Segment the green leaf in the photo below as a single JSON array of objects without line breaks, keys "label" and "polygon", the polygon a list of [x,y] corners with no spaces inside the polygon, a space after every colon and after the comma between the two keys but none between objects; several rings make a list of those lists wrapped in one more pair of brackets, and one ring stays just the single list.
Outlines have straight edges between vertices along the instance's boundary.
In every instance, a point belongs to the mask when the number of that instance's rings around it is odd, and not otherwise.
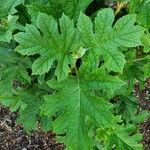
[{"label": "green leaf", "polygon": [[32,3],[37,2],[41,4],[44,4],[48,1],[52,1],[50,0],[26,0],[25,3],[26,5],[27,3],[27,5]]},{"label": "green leaf", "polygon": [[85,11],[87,7],[92,1],[93,0],[68,0],[70,1],[66,0],[50,0],[47,2],[34,2],[27,6],[29,11],[30,16],[31,15],[33,23],[35,21],[39,13],[40,12],[45,13],[54,17],[58,19],[62,14],[63,13],[68,16],[75,21],[77,21],[78,17],[80,13],[80,11],[85,12]]},{"label": "green leaf", "polygon": [[45,116],[41,116],[40,120],[41,124],[42,130],[44,130],[44,132],[48,132],[48,131],[52,130],[52,119],[49,117]]},{"label": "green leaf", "polygon": [[50,122],[51,122],[50,118],[43,116],[40,115],[40,108],[42,105],[44,101],[43,97],[41,96],[43,95],[42,90],[37,86],[35,85],[31,87],[33,88],[24,89],[20,89],[15,92],[17,93],[13,93],[11,96],[10,94],[5,96],[0,97],[0,102],[6,106],[10,106],[11,110],[13,108],[14,111],[18,111],[17,123],[20,124],[22,124],[27,133],[28,132],[29,132],[36,129],[38,126],[38,122],[40,121],[45,130],[49,128],[50,130]]},{"label": "green leaf", "polygon": [[16,13],[16,11],[15,7],[20,4],[24,2],[24,0],[0,0],[0,18],[4,18],[8,16],[9,15]]},{"label": "green leaf", "polygon": [[144,49],[145,54],[146,53],[150,52],[150,34],[144,34],[141,38],[141,42],[142,42]]},{"label": "green leaf", "polygon": [[13,38],[13,34],[12,36],[14,30],[17,29],[17,26],[16,22],[18,18],[17,16],[8,16],[8,19],[7,20],[3,19],[1,24],[0,25],[0,41],[7,42],[11,42],[9,41]]},{"label": "green leaf", "polygon": [[72,19],[76,20],[75,21],[77,20],[80,13],[80,12],[84,12],[86,8],[92,1],[93,0],[83,0],[85,1],[81,0],[68,0],[70,1],[66,0],[59,0],[60,3],[62,8],[63,12]]},{"label": "green leaf", "polygon": [[17,96],[7,95],[3,95],[5,96],[0,96],[0,103],[5,106],[10,108],[11,111],[14,112],[18,110],[19,108],[24,109],[25,109],[27,105]]},{"label": "green leaf", "polygon": [[115,118],[109,109],[111,108],[111,105],[101,97],[96,96],[96,90],[107,90],[107,92],[112,92],[116,89],[120,88],[125,83],[116,77],[110,76],[106,76],[104,70],[99,69],[94,71],[88,76],[83,76],[83,74],[79,72],[79,78],[73,77],[68,78],[64,81],[58,82],[56,80],[52,80],[48,81],[48,86],[56,90],[53,95],[45,96],[45,104],[41,108],[42,114],[49,116],[55,116],[56,119],[53,122],[53,129],[55,133],[61,134],[65,134],[65,137],[61,138],[57,137],[60,141],[65,143],[68,149],[72,149],[91,150],[95,144],[94,139],[90,133],[91,125],[91,121],[95,127],[100,126],[105,127],[109,127],[113,124],[115,124]]},{"label": "green leaf", "polygon": [[139,59],[135,57],[136,56],[130,58],[125,65],[123,73],[120,77],[120,78],[126,82],[128,82],[128,90],[130,85],[130,90],[134,90],[133,89],[135,85],[135,81],[136,83],[137,79],[140,83],[141,87],[145,88],[144,87],[145,85],[145,81],[148,76],[149,78],[149,70],[150,66],[149,64],[150,60],[149,55],[148,56],[140,58]]},{"label": "green leaf", "polygon": [[54,61],[57,60],[58,62],[55,74],[57,75],[59,81],[64,79],[68,76],[69,70],[69,65],[74,65],[75,61],[76,60],[72,57],[71,53],[78,50],[79,48],[77,39],[78,41],[78,36],[74,27],[74,25],[73,21],[68,18],[67,16],[63,15],[61,19],[59,20],[61,35],[58,31],[58,25],[56,21],[52,17],[42,13],[38,16],[36,23],[36,26],[41,30],[42,34],[40,34],[39,30],[33,25],[28,25],[26,28],[26,33],[20,33],[15,36],[16,41],[20,43],[21,44],[17,47],[16,51],[24,55],[29,55],[40,54],[41,56],[32,64],[33,74],[40,75],[41,75],[49,71]]},{"label": "green leaf", "polygon": [[138,15],[138,23],[147,28],[147,30],[150,26],[150,2],[147,3],[142,5],[141,8],[140,13]]},{"label": "green leaf", "polygon": [[34,130],[37,128],[39,119],[44,130],[50,129],[51,125],[50,124],[51,120],[49,117],[41,116],[40,113],[40,108],[42,105],[44,101],[42,95],[48,92],[44,92],[41,90],[45,90],[42,88],[42,89],[35,85],[33,86],[32,84],[32,88],[21,89],[21,88],[15,91],[13,94],[9,93],[4,95],[0,95],[0,103],[7,107],[10,107],[10,110],[13,111],[18,111],[17,123],[20,124],[22,124],[26,132],[31,132],[29,131]]},{"label": "green leaf", "polygon": [[29,83],[31,80],[30,76],[28,75],[27,68],[29,68],[31,63],[29,59],[27,58],[25,58],[19,55],[14,52],[14,48],[13,43],[9,44],[8,43],[0,42],[0,95],[3,94],[7,94],[13,92],[15,88],[16,88],[22,84]]},{"label": "green leaf", "polygon": [[143,28],[134,25],[135,21],[136,20],[135,15],[127,15],[118,20],[114,26],[113,28],[112,25],[114,21],[114,13],[112,9],[108,8],[109,9],[104,9],[98,12],[97,16],[95,19],[95,27],[94,25],[95,30],[93,32],[93,26],[90,19],[85,15],[81,13],[78,22],[78,29],[80,33],[83,45],[83,46],[89,50],[88,56],[87,57],[88,61],[95,61],[95,63],[91,62],[92,65],[93,63],[93,67],[97,67],[99,62],[99,58],[102,54],[105,62],[104,64],[108,71],[113,71],[122,73],[125,62],[126,62],[123,53],[117,48],[121,46],[128,47],[132,47],[136,46],[141,45],[140,38],[144,32]]},{"label": "green leaf", "polygon": [[44,13],[48,14],[46,15],[51,15],[56,18],[57,18],[57,19],[61,17],[62,13],[62,9],[60,4],[59,1],[53,0],[49,0],[49,2],[43,2],[45,1],[40,2],[34,1],[36,2],[33,2],[29,5],[27,5],[28,11],[31,17],[32,22],[35,22],[39,14],[39,12]]},{"label": "green leaf", "polygon": [[86,63],[85,66],[84,64],[80,70],[79,69],[79,74],[82,79],[83,77],[85,81],[88,82],[87,86],[92,86],[90,87],[94,86],[93,89],[91,87],[91,90],[98,89],[99,90],[104,90],[102,91],[107,93],[105,94],[108,94],[112,93],[112,94],[116,91],[114,90],[120,89],[120,87],[126,84],[126,83],[119,79],[118,77],[109,75],[105,72],[104,68],[102,68],[91,71],[86,68]]},{"label": "green leaf", "polygon": [[126,97],[124,93],[124,96],[119,96],[119,98],[116,104],[117,105],[114,105],[116,113],[117,114],[123,115],[122,116],[122,118],[125,119],[126,123],[128,123],[134,119],[137,114],[138,102],[136,97],[128,94]]},{"label": "green leaf", "polygon": [[38,115],[39,114],[38,111],[43,102],[42,99],[38,99],[40,98],[32,94],[29,94],[32,92],[24,92],[24,91],[19,93],[19,98],[27,105],[25,109],[20,109],[19,112],[19,117],[17,119],[17,123],[19,124],[23,124],[24,128],[26,131],[27,132],[34,130],[37,128],[38,118],[37,114]]},{"label": "green leaf", "polygon": [[130,93],[132,89],[133,90],[135,83],[137,80],[142,84],[144,85],[145,79],[144,79],[143,64],[142,62],[130,62],[128,61],[125,66],[124,69],[123,74],[119,77],[122,79],[126,82],[128,83],[128,88],[130,91]]},{"label": "green leaf", "polygon": [[141,1],[137,0],[131,0],[133,1],[129,1],[129,12],[133,14],[134,14],[139,11],[142,4],[141,2],[144,0]]},{"label": "green leaf", "polygon": [[149,78],[150,74],[150,63],[148,63],[144,65],[144,76],[147,78]]},{"label": "green leaf", "polygon": [[[97,130],[98,135],[97,136],[98,139],[104,142],[104,150],[109,150],[113,149],[120,150],[124,150],[124,147],[127,150],[143,150],[143,145],[138,143],[142,140],[142,135],[138,133],[135,134],[131,136],[129,135],[135,130],[134,126],[130,125],[126,126],[120,126],[118,125],[114,127],[116,128],[101,128]],[[107,135],[107,137],[103,136],[106,135]]]},{"label": "green leaf", "polygon": [[143,68],[144,72],[143,70],[145,78],[149,78],[150,76],[150,56],[149,55],[144,58],[146,61],[144,65],[143,64]]}]

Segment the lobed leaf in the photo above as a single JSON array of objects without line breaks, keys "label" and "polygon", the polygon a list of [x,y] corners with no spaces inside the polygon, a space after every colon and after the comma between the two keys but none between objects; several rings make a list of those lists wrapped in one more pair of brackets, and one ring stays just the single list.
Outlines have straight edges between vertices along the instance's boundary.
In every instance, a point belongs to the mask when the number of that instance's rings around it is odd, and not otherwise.
[{"label": "lobed leaf", "polygon": [[[41,107],[42,114],[49,116],[56,116],[56,118],[52,124],[54,132],[61,134],[65,134],[64,138],[58,138],[60,141],[65,143],[68,149],[82,149],[91,150],[95,144],[93,138],[89,132],[91,128],[93,126],[97,127],[98,126],[106,127],[106,128],[111,126],[115,124],[115,118],[110,110],[111,106],[108,102],[103,99],[104,98],[99,97],[95,94],[96,90],[106,90],[112,92],[120,87],[125,84],[121,80],[115,77],[109,76],[106,77],[105,73],[101,70],[95,70],[87,79],[85,76],[79,75],[79,78],[71,77],[65,80],[58,83],[56,80],[52,80],[48,81],[48,85],[52,88],[56,90],[56,92],[49,96],[45,96],[45,104]],[[92,126],[90,126],[90,125],[92,121]],[[89,120],[87,123],[87,119]]]},{"label": "lobed leaf", "polygon": [[[34,62],[32,67],[33,71],[33,74],[37,74],[41,75],[49,71],[54,61],[57,60],[58,62],[57,68],[55,73],[57,76],[59,81],[65,79],[68,75],[69,71],[69,65],[74,65],[75,61],[76,60],[72,57],[71,53],[75,51],[79,48],[78,43],[79,43],[77,40],[78,36],[74,27],[73,21],[68,18],[67,16],[63,15],[59,22],[60,26],[60,29],[61,33],[59,33],[58,29],[58,25],[57,23],[52,16],[49,16],[45,14],[41,13],[38,17],[36,23],[36,26],[33,25],[28,25],[26,28],[26,33],[20,33],[15,36],[16,41],[17,41],[21,44],[17,47],[16,51],[24,55],[29,55],[40,54],[41,56]],[[38,31],[39,28],[41,30],[42,34],[40,34],[39,29]],[[36,27],[37,26],[38,30]]]},{"label": "lobed leaf", "polygon": [[[91,22],[89,18],[85,15],[81,14],[78,21],[78,30],[79,30],[83,45],[85,47],[90,50],[89,51],[87,61],[94,60],[95,62],[94,66],[92,67],[94,68],[98,66],[98,61],[100,56],[103,55],[105,63],[104,65],[108,70],[109,71],[113,71],[122,73],[124,65],[126,61],[122,52],[119,52],[118,47],[123,46],[128,47],[132,47],[136,46],[141,45],[140,38],[142,35],[144,30],[140,27],[134,25],[135,21],[135,16],[133,15],[127,15],[118,20],[114,26],[114,28],[112,25],[114,21],[114,14],[112,9],[104,9],[100,11],[99,11],[96,18],[95,19],[95,24],[94,29],[92,29]],[[89,41],[89,36],[91,42],[86,42]],[[84,25],[87,24],[89,25]],[[87,26],[88,28],[85,27]]]}]

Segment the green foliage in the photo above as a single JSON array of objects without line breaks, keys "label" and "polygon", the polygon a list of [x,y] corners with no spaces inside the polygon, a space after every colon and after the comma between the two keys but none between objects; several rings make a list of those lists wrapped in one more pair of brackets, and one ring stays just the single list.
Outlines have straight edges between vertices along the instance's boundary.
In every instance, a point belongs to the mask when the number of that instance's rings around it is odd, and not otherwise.
[{"label": "green foliage", "polygon": [[36,25],[41,31],[43,35],[41,35],[37,28],[35,26],[31,25],[26,27],[26,33],[21,33],[17,34],[15,39],[20,43],[20,47],[19,45],[16,50],[20,53],[24,55],[32,55],[36,54],[36,53],[41,55],[41,57],[36,60],[32,66],[33,68],[33,74],[37,74],[41,75],[49,71],[54,61],[56,60],[58,61],[57,68],[55,73],[57,76],[59,81],[66,78],[68,74],[69,70],[69,65],[74,65],[75,61],[73,57],[72,58],[71,53],[77,50],[79,46],[78,45],[78,36],[74,27],[73,21],[72,21],[66,16],[64,14],[60,20],[60,27],[61,33],[60,35],[58,29],[58,25],[57,23],[52,17],[45,14],[39,14],[38,19],[37,17]]},{"label": "green foliage", "polygon": [[13,92],[15,87],[16,89],[19,83],[20,82],[24,84],[32,82],[31,81],[31,77],[28,75],[27,68],[30,68],[31,64],[30,59],[25,57],[23,57],[18,54],[14,52],[14,47],[16,46],[12,43],[10,44],[1,42],[0,45],[0,95],[5,93],[8,94]]},{"label": "green foliage", "polygon": [[[82,75],[79,74],[77,78],[71,77],[63,81],[58,83],[54,80],[50,80],[48,83],[49,87],[56,89],[57,92],[49,96],[45,96],[46,102],[42,107],[42,113],[48,116],[56,113],[57,117],[53,123],[53,130],[57,133],[64,134],[65,132],[66,136],[62,142],[66,144],[68,148],[75,149],[91,149],[95,142],[87,136],[89,133],[90,128],[88,124],[86,119],[95,124],[92,124],[96,126],[101,126],[105,128],[115,123],[115,118],[110,111],[109,112],[110,107],[107,101],[103,100],[103,98],[97,97],[95,94],[96,90],[103,90],[106,92],[111,92],[125,84],[119,78],[107,75],[103,70],[99,69],[92,72],[92,73],[87,76]],[[63,121],[63,126],[62,124]]]},{"label": "green foliage", "polygon": [[4,18],[8,16],[6,15],[10,15],[16,13],[16,11],[15,7],[20,4],[24,2],[24,0],[0,0],[0,18]]},{"label": "green foliage", "polygon": [[133,95],[134,84],[138,80],[143,87],[146,78],[150,77],[150,32],[149,34],[150,25],[149,6],[150,0],[128,1],[128,6],[124,9],[128,12],[127,16],[117,11],[117,13],[111,8],[103,8],[99,10],[95,10],[96,17],[86,15],[85,13],[92,0],[16,0],[7,0],[5,1],[1,0],[0,7],[0,103],[5,106],[10,108],[11,111],[18,111],[17,123],[23,124],[24,128],[28,133],[35,129],[40,125],[44,131],[53,130],[57,135],[57,140],[65,144],[67,150],[86,150],[99,149],[110,150],[114,149],[119,150],[144,150],[143,145],[141,143],[142,137],[138,129],[138,124],[142,122],[150,113],[143,111],[139,112],[137,99]]},{"label": "green foliage", "polygon": [[146,2],[148,3],[144,3],[141,7],[138,17],[138,20],[141,25],[147,28],[149,28],[150,26],[150,2]]},{"label": "green foliage", "polygon": [[144,34],[141,39],[142,45],[143,43],[144,51],[146,53],[150,52],[150,34]]},{"label": "green foliage", "polygon": [[113,71],[122,73],[124,66],[125,62],[126,62],[123,54],[117,49],[119,46],[132,47],[137,46],[141,44],[139,37],[143,33],[143,29],[142,28],[138,26],[134,26],[135,20],[135,16],[131,15],[128,15],[123,17],[117,21],[113,28],[112,29],[112,24],[114,21],[114,14],[112,9],[102,9],[104,10],[98,12],[97,16],[95,19],[95,30],[93,34],[93,26],[90,19],[84,15],[82,14],[80,15],[78,23],[78,27],[81,37],[83,44],[83,46],[89,49],[89,55],[86,61],[91,60],[91,61],[95,60],[95,63],[93,67],[97,67],[99,63],[99,55],[103,55],[105,63],[105,67],[109,70],[107,71]]},{"label": "green foliage", "polygon": [[98,134],[97,137],[98,139],[102,139],[104,142],[104,150],[108,150],[112,149],[113,146],[116,145],[116,149],[119,150],[124,150],[125,147],[128,150],[143,150],[143,149],[142,145],[137,143],[138,142],[142,139],[142,136],[139,134],[135,134],[131,136],[128,135],[130,134],[135,130],[133,126],[117,126],[116,124],[115,128],[104,128],[106,129],[101,128],[97,130]]},{"label": "green foliage", "polygon": [[10,41],[13,37],[13,32],[14,30],[19,28],[19,26],[16,21],[17,21],[18,17],[16,16],[9,16],[8,19],[1,19],[1,23],[2,22],[0,26],[0,41],[6,42],[10,42]]},{"label": "green foliage", "polygon": [[72,19],[75,19],[73,20],[77,21],[80,11],[84,12],[86,8],[92,1],[93,0],[68,0],[70,1],[66,0],[51,0],[47,1],[43,1],[39,2],[35,1],[36,2],[32,1],[32,2],[28,7],[29,12],[31,15],[33,21],[36,20],[37,16],[38,16],[39,12],[46,13],[46,14],[54,16],[56,18],[60,17],[62,13],[63,13]]}]

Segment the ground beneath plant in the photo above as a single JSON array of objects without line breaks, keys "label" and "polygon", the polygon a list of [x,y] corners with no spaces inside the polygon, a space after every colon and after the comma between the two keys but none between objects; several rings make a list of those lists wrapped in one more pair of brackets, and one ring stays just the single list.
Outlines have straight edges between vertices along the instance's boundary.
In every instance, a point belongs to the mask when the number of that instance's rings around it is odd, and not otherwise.
[{"label": "ground beneath plant", "polygon": [[[146,89],[140,90],[138,82],[135,86],[135,97],[136,95],[139,103],[139,109],[148,110],[150,113],[150,79],[147,79],[146,85],[145,88]],[[141,123],[141,127],[140,130],[143,135],[143,141],[142,143],[144,144],[145,150],[150,150],[150,116],[149,119],[147,119],[142,125]]]},{"label": "ground beneath plant", "polygon": [[63,150],[65,146],[59,143],[55,140],[55,134],[51,132],[43,133],[39,128],[38,130],[33,132],[31,135],[27,135],[23,129],[23,127],[16,124],[17,113],[12,113],[7,109],[1,106],[0,107],[0,150]]},{"label": "ground beneath plant", "polygon": [[[64,145],[60,143],[58,143],[55,139],[55,134],[51,132],[43,133],[40,129],[36,131],[35,131],[30,135],[28,135],[24,132],[23,127],[16,124],[16,119],[17,115],[16,113],[12,113],[7,109],[2,106],[0,106],[0,150],[64,150]],[[135,95],[136,95],[139,102],[139,105],[140,109],[149,110],[150,112],[150,99],[149,94],[150,96],[150,80],[148,80],[145,89],[141,91],[139,87],[139,84],[136,84],[135,89]],[[145,149],[146,150],[150,150],[150,119],[147,119],[141,126],[141,133],[143,133],[143,142]]]}]

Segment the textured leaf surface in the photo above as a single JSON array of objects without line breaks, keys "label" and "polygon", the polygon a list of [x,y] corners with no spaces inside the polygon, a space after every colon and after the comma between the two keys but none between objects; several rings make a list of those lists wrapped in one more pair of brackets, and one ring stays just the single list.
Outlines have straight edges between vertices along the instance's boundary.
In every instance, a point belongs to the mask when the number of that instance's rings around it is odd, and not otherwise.
[{"label": "textured leaf surface", "polygon": [[49,0],[45,5],[45,2],[40,2],[42,3],[38,2],[32,3],[29,5],[28,6],[29,13],[31,14],[33,22],[35,20],[38,15],[39,12],[42,12],[47,14],[50,15],[54,16],[56,18],[60,17],[62,13],[63,13],[68,16],[75,21],[77,21],[78,17],[80,13],[80,11],[84,12],[87,7],[92,1],[92,0],[61,0]]},{"label": "textured leaf surface", "polygon": [[10,107],[11,111],[18,111],[19,115],[17,119],[17,121],[19,124],[23,124],[24,128],[27,132],[30,132],[32,130],[36,129],[38,121],[40,120],[42,126],[44,130],[50,129],[51,125],[50,124],[51,120],[49,117],[41,116],[40,117],[39,110],[44,101],[42,97],[41,99],[41,91],[35,86],[31,88],[33,89],[26,89],[28,90],[20,89],[15,92],[16,93],[10,94],[10,93],[6,95],[0,96],[0,103],[7,107]]},{"label": "textured leaf surface", "polygon": [[55,1],[57,0],[50,0],[47,2],[42,1],[40,2],[35,1],[31,3],[29,4],[31,5],[27,5],[28,11],[31,16],[32,23],[33,22],[35,22],[39,14],[39,12],[44,13],[48,14],[46,15],[51,15],[56,18],[57,18],[57,19],[61,17],[62,13],[62,9],[60,4],[59,1],[60,0]]},{"label": "textured leaf surface", "polygon": [[[114,149],[119,150],[142,150],[143,148],[140,143],[141,139],[141,135],[137,133],[137,124],[141,123],[149,115],[147,111],[137,113],[138,107],[137,101],[133,96],[133,91],[136,79],[143,84],[146,78],[150,76],[149,39],[149,0],[143,1],[135,0],[129,2],[129,12],[137,13],[137,16],[129,14],[120,18],[122,15],[122,8],[119,15],[115,16],[113,10],[109,8],[98,11],[96,10],[103,1],[83,0],[11,0],[1,0],[0,5],[0,104],[10,108],[10,111],[18,111],[18,123],[24,125],[24,129],[28,132],[37,128],[40,124],[42,129],[47,132],[51,130],[56,132],[58,140],[66,145],[66,149],[71,150],[88,150],[97,149],[110,150]],[[88,17],[83,14],[90,3],[87,12],[91,11],[91,6],[94,14]],[[122,3],[117,3],[117,8],[121,7]],[[93,17],[97,14],[94,20]],[[144,27],[136,25],[139,24]]]},{"label": "textured leaf surface", "polygon": [[78,79],[73,77],[67,79],[63,81],[58,83],[58,82],[54,80],[49,80],[48,85],[57,91],[52,95],[44,97],[46,101],[42,108],[42,113],[46,115],[56,115],[56,119],[53,122],[53,128],[56,133],[62,134],[66,134],[65,138],[61,138],[61,141],[65,143],[69,149],[80,149],[91,150],[94,145],[94,142],[92,138],[89,133],[91,127],[90,125],[92,121],[95,127],[99,126],[108,127],[115,123],[115,119],[113,115],[110,110],[111,106],[108,102],[99,97],[95,95],[96,90],[104,90],[108,89],[107,93],[109,91],[113,92],[116,89],[120,88],[125,83],[116,77],[109,76],[107,77],[103,70],[96,70],[90,74],[87,78],[81,75]]},{"label": "textured leaf surface", "polygon": [[66,15],[75,20],[77,20],[77,19],[79,15],[80,11],[83,12],[84,12],[86,8],[92,1],[93,0],[83,0],[85,1],[81,0],[59,0],[63,11]]},{"label": "textured leaf surface", "polygon": [[[37,126],[38,121],[38,117],[37,115],[41,105],[43,104],[43,100],[38,97],[33,91],[33,90],[29,90],[31,91],[19,91],[18,96],[19,99],[26,104],[26,107],[24,109],[20,109],[19,112],[20,115],[19,116],[17,119],[17,122],[21,124],[23,124],[24,127],[27,132],[32,131],[30,130],[35,130]],[[35,88],[35,89],[33,88],[34,90],[38,90]]]},{"label": "textured leaf surface", "polygon": [[14,52],[14,48],[12,43],[12,46],[9,44],[1,42],[0,45],[0,94],[11,93],[13,90],[16,85],[17,86],[18,83],[15,84],[13,88],[13,85],[14,81],[19,80],[19,82],[26,83],[31,81],[31,79],[28,74],[26,69],[29,67],[30,67],[30,60],[19,56]]},{"label": "textured leaf surface", "polygon": [[124,96],[120,96],[119,98],[119,102],[115,105],[114,105],[116,112],[116,114],[122,114],[123,120],[124,118],[127,123],[129,123],[131,121],[133,121],[133,117],[134,119],[137,114],[137,110],[138,104],[136,97],[132,96],[128,93],[126,91],[126,95],[127,95],[126,97],[124,93]]},{"label": "textured leaf surface", "polygon": [[138,20],[141,25],[147,28],[149,28],[150,26],[150,2],[146,2],[148,3],[143,4],[141,8],[140,12],[138,16]]},{"label": "textured leaf surface", "polygon": [[105,67],[110,71],[113,71],[122,73],[125,62],[126,62],[123,54],[117,48],[120,46],[128,47],[132,47],[137,46],[141,44],[139,36],[140,37],[141,36],[143,32],[142,28],[138,26],[134,26],[135,20],[136,19],[134,15],[127,15],[118,20],[114,26],[113,28],[112,25],[114,21],[114,13],[112,9],[102,9],[104,10],[98,12],[97,16],[95,19],[95,29],[93,32],[93,26],[90,19],[88,17],[81,13],[78,23],[78,29],[80,33],[82,40],[83,43],[85,48],[89,49],[88,60],[95,60],[95,64],[92,66],[94,67],[98,66],[98,61],[100,56],[103,55],[105,63]]},{"label": "textured leaf surface", "polygon": [[[110,129],[98,129],[98,138],[104,140],[102,141],[106,141],[105,142],[104,150],[109,150],[115,147],[118,150],[124,150],[125,147],[126,149],[127,150],[143,150],[143,148],[142,144],[138,144],[138,142],[140,142],[142,138],[141,134],[134,134],[133,136],[129,136],[132,132],[134,129],[134,127],[132,126],[126,126],[128,127],[122,126],[116,126],[113,130],[112,128]],[[107,135],[107,137],[102,136],[104,135]]]},{"label": "textured leaf surface", "polygon": [[15,7],[25,1],[23,0],[0,0],[0,18],[5,18],[7,15],[14,14],[16,11]]},{"label": "textured leaf surface", "polygon": [[146,53],[150,52],[150,34],[144,34],[141,39],[142,45],[143,43],[144,51]]},{"label": "textured leaf surface", "polygon": [[131,87],[129,87],[133,89],[136,81],[138,80],[140,83],[140,84],[144,86],[146,77],[148,77],[150,65],[149,62],[150,62],[149,59],[149,55],[140,59],[138,59],[134,56],[133,55],[125,65],[123,73],[120,77],[121,78],[125,81],[129,83],[130,86],[131,84]]},{"label": "textured leaf surface", "polygon": [[146,63],[145,63],[143,68],[144,72],[144,74],[145,78],[149,78],[150,76],[150,56],[149,55],[144,58],[146,61]]},{"label": "textured leaf surface", "polygon": [[36,23],[37,27],[41,30],[42,34],[42,36],[40,33],[37,28],[33,25],[28,25],[26,28],[26,33],[19,33],[15,38],[20,44],[17,48],[16,50],[20,53],[24,55],[29,55],[40,54],[41,56],[34,62],[32,67],[33,69],[33,74],[37,74],[41,75],[49,71],[55,59],[56,60],[58,61],[57,69],[56,70],[56,74],[59,80],[65,79],[67,77],[69,70],[69,65],[72,65],[71,66],[75,63],[75,59],[73,58],[71,54],[73,51],[77,51],[79,47],[78,44],[76,31],[74,27],[73,21],[70,20],[67,16],[63,15],[59,22],[60,24],[61,35],[58,30],[58,25],[56,21],[50,16],[41,13],[38,17]]},{"label": "textured leaf surface", "polygon": [[5,106],[10,108],[11,111],[14,112],[18,110],[19,108],[24,109],[25,109],[27,105],[17,96],[13,96],[10,94],[8,95],[6,95],[0,96],[0,103]]},{"label": "textured leaf surface", "polygon": [[12,32],[13,34],[14,29],[18,28],[17,27],[16,20],[17,22],[18,17],[16,16],[10,16],[7,20],[3,19],[1,24],[0,27],[0,41],[6,42],[10,42],[10,41],[13,37]]}]

